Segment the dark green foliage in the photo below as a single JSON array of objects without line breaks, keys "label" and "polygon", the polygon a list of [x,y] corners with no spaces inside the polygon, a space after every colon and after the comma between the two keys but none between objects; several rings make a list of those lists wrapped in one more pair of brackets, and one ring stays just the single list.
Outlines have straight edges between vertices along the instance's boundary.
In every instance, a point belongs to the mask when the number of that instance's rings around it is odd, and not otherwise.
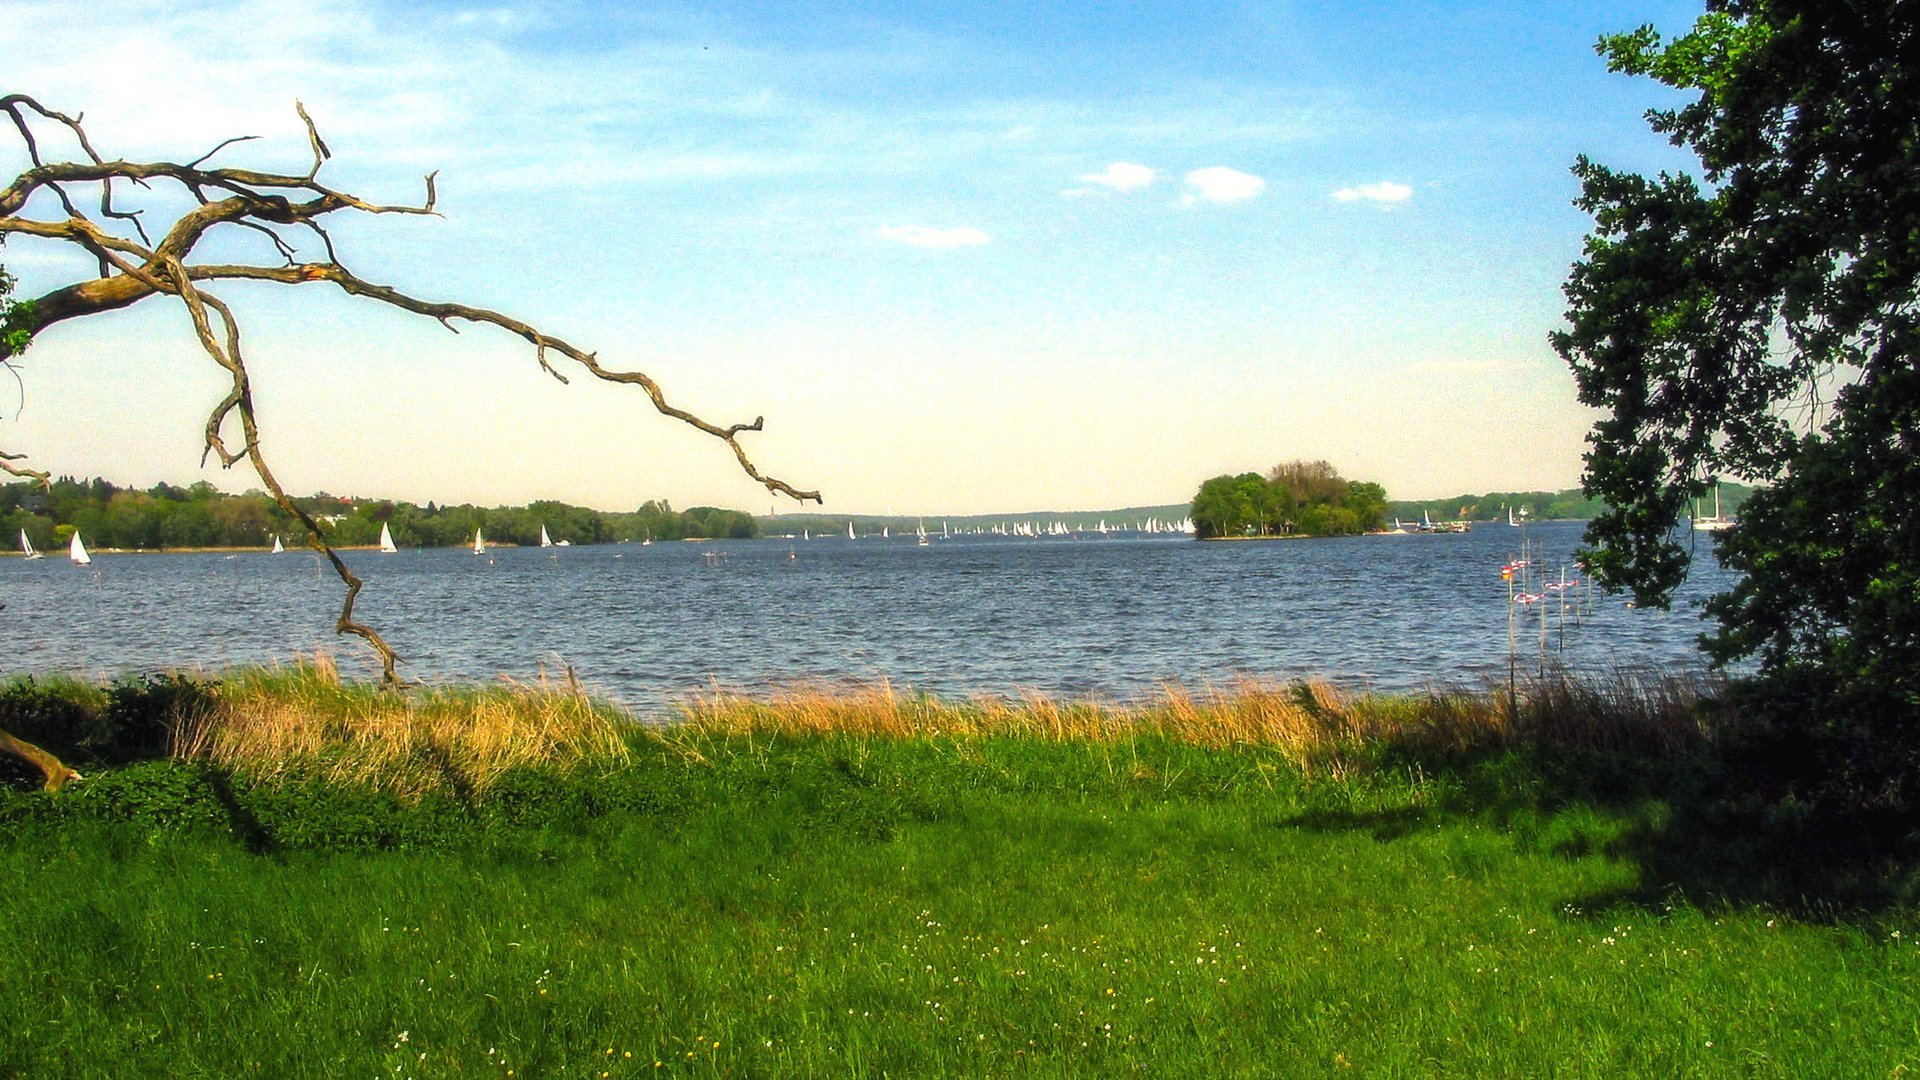
[{"label": "dark green foliage", "polygon": [[1204,482],[1192,502],[1190,512],[1198,538],[1205,539],[1251,536],[1312,536],[1351,535],[1380,528],[1387,506],[1384,489],[1372,482],[1347,482],[1329,463],[1296,461],[1277,466],[1265,476],[1252,472],[1234,476],[1223,475]]},{"label": "dark green foliage", "polygon": [[[15,279],[0,265],[0,361],[8,360],[24,351],[31,339],[34,327],[34,304],[30,301],[13,301],[12,296]],[[4,236],[0,236],[0,245],[4,244]]]},{"label": "dark green foliage", "polygon": [[[59,678],[41,683],[31,675],[0,683],[0,728],[44,748],[84,772],[90,766],[122,764],[165,756],[176,724],[208,706],[208,685],[185,675],[171,673],[128,677],[103,688]],[[38,774],[11,757],[0,757],[0,783],[38,785]]]},{"label": "dark green foliage", "polygon": [[1686,35],[1666,43],[1650,27],[1601,42],[1610,67],[1699,95],[1685,107],[1649,113],[1653,129],[1698,155],[1704,178],[1621,174],[1582,157],[1576,169],[1596,228],[1567,284],[1570,328],[1553,341],[1574,369],[1582,402],[1607,411],[1590,436],[1586,489],[1611,506],[1588,529],[1595,575],[1649,603],[1666,603],[1690,561],[1674,523],[1722,472],[1768,481],[1721,543],[1721,557],[1746,580],[1710,607],[1721,627],[1709,650],[1721,662],[1757,656],[1765,672],[1824,688],[1799,721],[1840,733],[1909,729],[1920,708],[1920,428],[1920,102],[1920,7],[1909,1],[1721,0]]}]

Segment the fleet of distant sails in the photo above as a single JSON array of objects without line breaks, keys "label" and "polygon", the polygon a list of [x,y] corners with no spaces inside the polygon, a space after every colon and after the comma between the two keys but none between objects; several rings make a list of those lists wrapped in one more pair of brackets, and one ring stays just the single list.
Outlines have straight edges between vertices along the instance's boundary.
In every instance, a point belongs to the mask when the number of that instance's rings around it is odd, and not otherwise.
[{"label": "fleet of distant sails", "polygon": [[[1060,521],[1044,524],[1025,521],[975,528],[972,535],[995,535],[1019,537],[1070,536],[1083,532],[1096,532],[1101,535],[1129,531],[1126,527],[1110,528],[1103,519],[1094,530],[1075,529]],[[1190,517],[1177,522],[1162,522],[1153,517],[1130,530],[1145,533],[1193,533],[1194,527]],[[75,565],[89,565],[92,560],[77,529],[69,542],[69,558]],[[396,553],[398,549],[387,523],[382,523],[377,550],[383,553]],[[44,556],[34,548],[23,527],[19,534],[20,548],[25,559],[38,559]],[[539,545],[544,548],[571,546],[568,540],[552,541],[546,527],[542,524]],[[471,549],[474,555],[486,554],[486,546],[482,529],[476,528]],[[923,523],[916,528],[916,538],[919,546],[928,546],[930,540]],[[273,537],[271,552],[277,554],[286,551],[278,534]],[[849,521],[847,534],[849,539],[858,539],[854,523]],[[950,538],[955,533],[943,522],[941,538]],[[883,539],[890,539],[890,527],[883,526],[880,534]],[[804,539],[812,539],[809,530]]]},{"label": "fleet of distant sails", "polygon": [[[1164,521],[1149,516],[1145,522],[1111,527],[1103,518],[1093,527],[1068,525],[1065,521],[1041,522],[1024,520],[958,530],[957,535],[1021,537],[1031,538],[1050,537],[1068,537],[1092,534],[1104,536],[1129,532],[1149,534],[1194,534],[1195,528],[1191,518]],[[922,522],[916,527],[915,536],[919,546],[926,546],[931,540]],[[941,539],[950,538],[957,533],[944,522],[941,529]],[[851,520],[847,528],[847,539],[860,539],[854,524]],[[878,535],[882,539],[891,539],[890,526],[883,525]],[[801,539],[811,539],[810,531],[804,529]]]}]

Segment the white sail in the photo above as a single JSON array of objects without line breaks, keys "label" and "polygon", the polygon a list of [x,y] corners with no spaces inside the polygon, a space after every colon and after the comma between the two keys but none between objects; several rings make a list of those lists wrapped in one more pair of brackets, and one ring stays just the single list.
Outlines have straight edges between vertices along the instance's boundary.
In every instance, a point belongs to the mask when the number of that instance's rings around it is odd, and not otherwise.
[{"label": "white sail", "polygon": [[851,520],[848,527],[848,536],[849,540],[855,540],[856,536],[853,522]]},{"label": "white sail", "polygon": [[387,523],[383,522],[379,542],[379,550],[383,553],[394,553],[398,551]]},{"label": "white sail", "polygon": [[80,533],[76,531],[72,536],[69,548],[69,556],[72,562],[78,565],[88,565],[92,560],[82,541]]},{"label": "white sail", "polygon": [[271,553],[283,553],[285,549],[278,535],[274,534]]},{"label": "white sail", "polygon": [[35,550],[25,532],[24,527],[20,531],[19,538],[23,556],[28,559],[37,559],[42,557],[40,553]]},{"label": "white sail", "polygon": [[539,546],[545,548],[554,546],[547,529],[544,523],[541,527]]},{"label": "white sail", "polygon": [[1716,484],[1714,500],[1714,514],[1710,517],[1699,516],[1698,500],[1695,501],[1695,515],[1691,522],[1694,531],[1713,532],[1723,531],[1732,527],[1733,522],[1722,516],[1720,502],[1720,490]]},{"label": "white sail", "polygon": [[477,526],[471,552],[476,555],[484,554],[486,549],[482,532]]}]

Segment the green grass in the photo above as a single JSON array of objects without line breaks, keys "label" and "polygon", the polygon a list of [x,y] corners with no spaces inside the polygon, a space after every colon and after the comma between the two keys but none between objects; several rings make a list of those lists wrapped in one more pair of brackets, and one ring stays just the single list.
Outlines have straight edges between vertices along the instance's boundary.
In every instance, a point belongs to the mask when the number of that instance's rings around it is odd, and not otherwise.
[{"label": "green grass", "polygon": [[694,726],[631,738],[622,760],[505,771],[485,791],[397,795],[293,770],[256,780],[200,762],[150,762],[96,774],[67,794],[0,797],[0,1076],[546,1077],[551,1076],[1888,1076],[1920,1068],[1920,931],[1906,907],[1802,912],[1680,891],[1715,878],[1674,876],[1650,845],[1683,843],[1679,805],[1629,778],[1574,792],[1556,759],[1510,750],[1423,765],[1382,755],[1370,769],[1306,770],[1284,746],[1198,746],[1160,734],[1055,740],[1032,734],[791,734]]}]

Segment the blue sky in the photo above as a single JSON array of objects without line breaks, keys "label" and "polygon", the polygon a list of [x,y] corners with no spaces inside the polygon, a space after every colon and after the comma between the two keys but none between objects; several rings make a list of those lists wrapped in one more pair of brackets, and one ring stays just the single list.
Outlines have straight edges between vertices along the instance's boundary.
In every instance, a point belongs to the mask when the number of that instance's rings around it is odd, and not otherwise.
[{"label": "blue sky", "polygon": [[[825,493],[830,511],[920,513],[1084,509],[1186,500],[1206,477],[1317,457],[1406,498],[1575,483],[1588,415],[1545,339],[1563,308],[1559,285],[1587,227],[1568,168],[1578,152],[1640,170],[1687,164],[1643,127],[1658,87],[1607,73],[1591,48],[1600,33],[1650,23],[1677,33],[1699,13],[1695,3],[1362,3],[982,5],[899,3],[668,5],[331,3],[9,3],[9,25],[38,48],[10,57],[11,88],[86,119],[106,156],[190,159],[230,134],[262,136],[221,156],[227,164],[299,170],[307,152],[292,101],[303,100],[337,154],[322,178],[379,203],[417,198],[421,174],[438,168],[443,218],[367,218],[335,229],[347,265],[417,295],[493,306],[661,380],[672,398],[722,424],[767,416],[748,450],[766,471]],[[513,338],[476,328],[454,337],[435,325],[320,291],[229,288],[246,324],[268,452],[290,489],[489,503],[550,497],[618,510],[655,497],[765,511],[770,501],[713,441],[656,415],[637,394],[582,378],[560,387]],[[247,476],[199,471],[198,429],[223,388],[178,308],[146,305],[47,332],[30,352],[0,443],[57,472],[247,487]],[[86,268],[18,238],[1,255],[28,295]]]}]

